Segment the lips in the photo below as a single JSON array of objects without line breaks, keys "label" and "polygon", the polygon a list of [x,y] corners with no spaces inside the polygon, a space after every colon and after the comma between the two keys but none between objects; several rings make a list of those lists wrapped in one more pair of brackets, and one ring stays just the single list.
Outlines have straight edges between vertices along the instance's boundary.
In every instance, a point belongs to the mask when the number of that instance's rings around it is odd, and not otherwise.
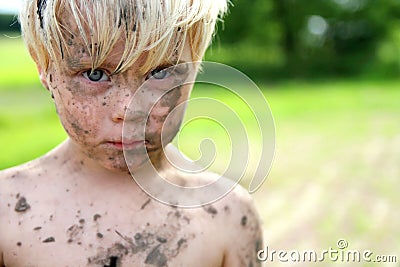
[{"label": "lips", "polygon": [[131,150],[139,148],[146,146],[146,144],[149,142],[146,140],[136,140],[128,141],[130,140],[126,140],[122,141],[111,141],[107,142],[107,144],[119,150]]}]

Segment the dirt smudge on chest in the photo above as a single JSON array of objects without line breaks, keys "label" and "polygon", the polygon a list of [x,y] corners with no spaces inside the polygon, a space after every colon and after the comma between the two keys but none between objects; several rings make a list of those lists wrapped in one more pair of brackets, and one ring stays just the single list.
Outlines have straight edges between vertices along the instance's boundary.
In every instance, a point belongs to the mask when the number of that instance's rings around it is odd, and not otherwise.
[{"label": "dirt smudge on chest", "polygon": [[161,244],[153,248],[147,256],[145,260],[146,265],[147,264],[150,264],[159,267],[166,266],[167,262],[167,258],[160,250],[160,248]]},{"label": "dirt smudge on chest", "polygon": [[151,199],[148,199],[141,207],[142,210],[146,208],[145,207],[151,202]]},{"label": "dirt smudge on chest", "polygon": [[115,243],[100,254],[98,256],[90,257],[88,259],[89,266],[112,266],[112,265],[117,266],[118,260],[122,258],[129,253],[129,246],[127,246],[121,243],[117,242],[118,243]]},{"label": "dirt smudge on chest", "polygon": [[82,236],[84,231],[82,226],[77,224],[75,224],[71,226],[67,229],[67,242],[69,243],[76,242],[80,242],[81,240],[81,236]]},{"label": "dirt smudge on chest", "polygon": [[116,240],[110,247],[101,247],[97,249],[97,253],[93,256],[88,258],[89,266],[109,266],[111,257],[116,257],[121,262],[141,259],[142,265],[147,264],[147,265],[160,267],[168,265],[168,262],[175,258],[189,245],[191,240],[195,239],[195,234],[190,232],[188,227],[190,220],[184,211],[179,211],[174,209],[167,213],[165,220],[167,223],[159,225],[155,224],[145,224],[149,227],[135,233],[126,234],[114,229]]},{"label": "dirt smudge on chest", "polygon": [[50,237],[46,238],[46,239],[41,242],[43,243],[50,243],[55,242],[55,238],[53,237]]}]

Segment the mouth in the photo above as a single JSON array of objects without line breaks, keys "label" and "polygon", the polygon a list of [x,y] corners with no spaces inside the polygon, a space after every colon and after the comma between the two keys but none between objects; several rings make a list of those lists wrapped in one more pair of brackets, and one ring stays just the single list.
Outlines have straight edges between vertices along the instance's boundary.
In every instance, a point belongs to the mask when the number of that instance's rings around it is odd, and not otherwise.
[{"label": "mouth", "polygon": [[128,141],[130,140],[126,140],[122,141],[112,141],[106,142],[106,144],[118,150],[131,150],[140,148],[145,147],[148,143],[148,141],[146,140],[136,140]]}]

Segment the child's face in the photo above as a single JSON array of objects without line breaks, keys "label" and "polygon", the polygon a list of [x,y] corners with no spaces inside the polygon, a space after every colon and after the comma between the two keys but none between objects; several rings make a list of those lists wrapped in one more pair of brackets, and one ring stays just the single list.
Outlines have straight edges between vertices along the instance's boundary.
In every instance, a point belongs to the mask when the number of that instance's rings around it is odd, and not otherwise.
[{"label": "child's face", "polygon": [[[175,115],[164,126],[164,121],[173,108],[188,99],[192,85],[180,86],[170,91],[151,109],[156,100],[154,95],[160,95],[160,88],[166,88],[168,83],[173,84],[173,75],[169,76],[162,72],[142,73],[139,68],[147,58],[145,53],[128,70],[121,73],[112,74],[118,64],[124,49],[124,42],[117,43],[110,55],[100,68],[91,73],[91,62],[82,40],[75,38],[68,41],[70,52],[65,58],[58,72],[51,67],[44,77],[54,97],[55,103],[59,117],[67,133],[81,151],[107,169],[123,171],[127,170],[123,152],[123,146],[130,151],[130,163],[137,167],[147,159],[144,148],[145,144],[151,159],[157,160],[162,152],[161,137],[161,128],[168,140],[163,140],[169,143],[178,130],[183,114],[183,109]],[[192,60],[190,47],[186,44],[180,58],[180,62],[189,62]],[[132,133],[122,139],[123,124],[129,122],[128,129]],[[145,81],[146,87],[141,93],[136,95],[132,105],[130,105],[133,95]],[[141,136],[138,131],[146,129],[146,137]],[[132,111],[129,116],[125,117],[125,113],[127,109]],[[159,70],[161,66],[154,66],[154,70]],[[184,73],[185,79],[190,73]],[[149,119],[145,122],[148,115]]]}]

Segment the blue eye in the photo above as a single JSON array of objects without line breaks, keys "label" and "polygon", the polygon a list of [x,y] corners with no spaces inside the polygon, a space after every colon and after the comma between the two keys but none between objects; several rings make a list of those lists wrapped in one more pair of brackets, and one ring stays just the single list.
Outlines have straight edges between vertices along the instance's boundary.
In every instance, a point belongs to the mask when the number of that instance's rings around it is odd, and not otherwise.
[{"label": "blue eye", "polygon": [[99,69],[94,69],[96,70],[89,70],[83,73],[83,76],[87,79],[93,82],[108,81],[109,79],[109,78],[105,73],[104,71]]},{"label": "blue eye", "polygon": [[167,78],[170,74],[169,70],[166,68],[158,68],[151,71],[147,78],[153,78],[159,80],[161,80]]}]

